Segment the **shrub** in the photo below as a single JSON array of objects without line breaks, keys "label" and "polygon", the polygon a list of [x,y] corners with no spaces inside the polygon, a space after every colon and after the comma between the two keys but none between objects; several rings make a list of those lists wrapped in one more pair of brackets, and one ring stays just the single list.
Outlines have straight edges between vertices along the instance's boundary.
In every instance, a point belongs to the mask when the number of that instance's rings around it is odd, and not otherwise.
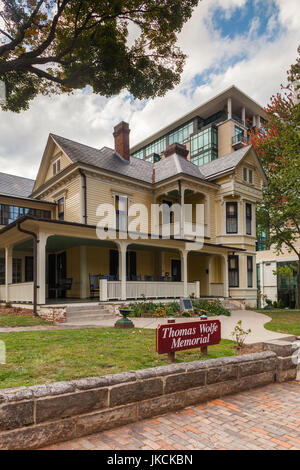
[{"label": "shrub", "polygon": [[279,309],[283,309],[284,307],[284,303],[282,299],[280,299],[277,304],[277,305]]},{"label": "shrub", "polygon": [[155,317],[166,317],[167,315],[166,309],[163,307],[157,307],[154,312],[153,315]]},{"label": "shrub", "polygon": [[273,305],[273,308],[277,309],[278,308],[278,304],[277,301],[274,301],[272,305]]},{"label": "shrub", "polygon": [[248,334],[251,333],[251,329],[245,330],[243,329],[242,324],[242,320],[239,320],[236,325],[231,335],[235,340],[238,348],[243,348],[244,346],[245,340]]},{"label": "shrub", "polygon": [[217,316],[222,315],[229,316],[231,315],[229,310],[224,307],[221,303],[219,299],[213,300],[215,301],[210,301],[203,299],[198,299],[200,300],[196,300],[192,301],[194,309],[200,311],[200,316],[203,312],[209,316]]},{"label": "shrub", "polygon": [[189,311],[182,312],[181,316],[182,315],[184,317],[193,317],[195,316],[195,312],[193,310],[189,310]]}]

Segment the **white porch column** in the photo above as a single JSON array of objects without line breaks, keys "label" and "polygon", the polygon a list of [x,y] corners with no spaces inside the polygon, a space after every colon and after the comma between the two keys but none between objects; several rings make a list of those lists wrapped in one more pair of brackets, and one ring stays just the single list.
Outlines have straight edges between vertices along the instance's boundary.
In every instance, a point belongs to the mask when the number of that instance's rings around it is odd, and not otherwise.
[{"label": "white porch column", "polygon": [[12,275],[13,255],[13,246],[11,245],[12,246],[7,246],[5,249],[5,276],[6,296],[6,302],[10,301],[9,296],[9,291],[8,287],[12,282]]},{"label": "white porch column", "polygon": [[210,255],[208,261],[208,265],[207,288],[207,295],[210,296],[212,295],[211,288],[211,283],[213,278],[212,275],[212,267],[214,259],[214,256],[212,255]]},{"label": "white porch column", "polygon": [[210,219],[210,196],[206,194],[205,199],[204,218],[205,229],[204,230],[204,236],[210,237],[210,224],[211,226]]},{"label": "white porch column", "polygon": [[243,123],[245,127],[246,121],[246,110],[244,106],[242,109],[242,114],[241,118],[243,122]]},{"label": "white porch column", "polygon": [[38,296],[38,305],[42,305],[46,303],[46,246],[47,242],[48,234],[40,232],[38,236],[37,255],[37,274]]},{"label": "white porch column", "polygon": [[224,293],[224,297],[229,297],[229,283],[228,266],[228,256],[227,254],[222,256],[224,261],[223,264],[223,275]]},{"label": "white porch column", "polygon": [[187,263],[188,255],[188,251],[186,250],[182,250],[181,253],[181,266],[182,280],[184,284],[184,297],[187,297],[188,295],[188,267]]},{"label": "white porch column", "polygon": [[88,296],[87,281],[87,247],[85,246],[80,246],[80,298],[85,300]]},{"label": "white porch column", "polygon": [[256,124],[259,129],[261,126],[260,116],[258,114],[256,117]]},{"label": "white porch column", "polygon": [[126,300],[127,296],[127,289],[126,287],[127,281],[126,256],[128,243],[124,242],[120,242],[118,243],[119,251],[119,278],[121,282],[121,300]]},{"label": "white porch column", "polygon": [[232,117],[232,98],[228,98],[227,103],[228,119],[231,119]]},{"label": "white porch column", "polygon": [[256,125],[256,117],[257,116],[253,115],[252,124],[254,128]]}]

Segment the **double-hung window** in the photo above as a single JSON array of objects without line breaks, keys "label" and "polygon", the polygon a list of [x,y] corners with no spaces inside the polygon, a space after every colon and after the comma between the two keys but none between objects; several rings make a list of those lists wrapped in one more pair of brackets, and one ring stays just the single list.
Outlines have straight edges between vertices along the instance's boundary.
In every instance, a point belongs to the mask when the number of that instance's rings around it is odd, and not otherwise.
[{"label": "double-hung window", "polygon": [[228,261],[229,279],[229,287],[239,287],[239,257],[236,255],[232,255],[228,257]]},{"label": "double-hung window", "polygon": [[52,167],[53,169],[53,176],[54,176],[58,173],[60,172],[61,168],[61,162],[60,158],[58,159],[54,162]]},{"label": "double-hung window", "polygon": [[248,288],[252,288],[253,286],[253,257],[251,256],[247,256],[247,282]]},{"label": "double-hung window", "polygon": [[116,221],[116,229],[120,231],[127,231],[128,211],[128,200],[127,196],[117,195],[116,195],[115,199]]},{"label": "double-hung window", "polygon": [[34,258],[31,256],[26,256],[25,259],[25,282],[33,282],[34,274],[33,276],[34,266]]},{"label": "double-hung window", "polygon": [[64,220],[65,204],[64,197],[63,197],[58,200],[58,219],[63,221]]},{"label": "double-hung window", "polygon": [[227,202],[226,205],[226,233],[229,234],[237,234],[238,232],[238,206],[237,202]]},{"label": "double-hung window", "polygon": [[13,284],[20,283],[22,282],[22,261],[21,259],[13,258],[13,263],[12,278]]},{"label": "double-hung window", "polygon": [[251,235],[252,233],[252,206],[250,203],[246,203],[246,233],[247,235]]}]

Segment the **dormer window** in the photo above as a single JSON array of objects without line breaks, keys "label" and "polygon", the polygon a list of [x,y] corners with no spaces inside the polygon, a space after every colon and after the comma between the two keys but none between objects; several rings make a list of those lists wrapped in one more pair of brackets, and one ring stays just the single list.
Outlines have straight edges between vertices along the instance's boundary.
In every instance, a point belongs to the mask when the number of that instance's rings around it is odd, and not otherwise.
[{"label": "dormer window", "polygon": [[61,168],[61,160],[59,157],[53,164],[53,176],[60,172]]}]

